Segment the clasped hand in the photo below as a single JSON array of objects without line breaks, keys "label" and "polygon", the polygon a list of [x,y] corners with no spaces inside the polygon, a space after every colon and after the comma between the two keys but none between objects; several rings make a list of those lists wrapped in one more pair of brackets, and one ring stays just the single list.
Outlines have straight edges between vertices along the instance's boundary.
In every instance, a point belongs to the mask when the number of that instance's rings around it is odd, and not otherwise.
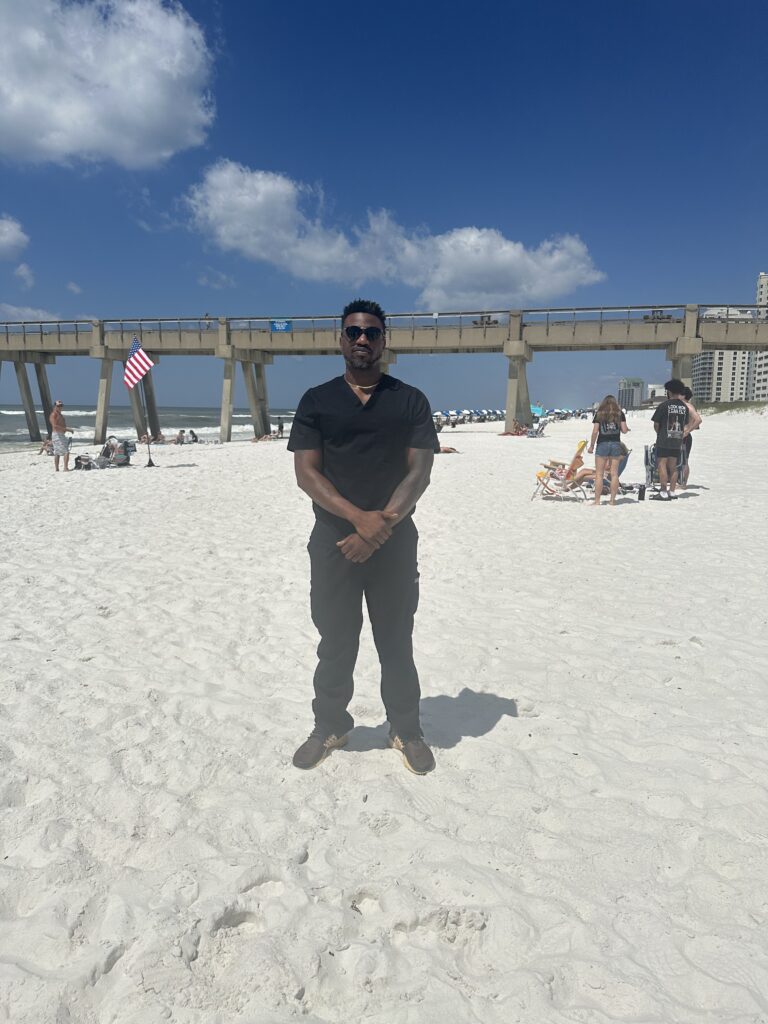
[{"label": "clasped hand", "polygon": [[363,511],[357,514],[353,523],[357,534],[365,541],[376,549],[382,546],[392,534],[393,525],[391,521],[397,518],[396,513],[373,510],[375,511]]},{"label": "clasped hand", "polygon": [[345,558],[357,563],[364,563],[379,548],[388,540],[392,533],[392,520],[397,518],[397,514],[379,511],[360,512],[354,523],[356,532],[349,535],[336,544]]},{"label": "clasped hand", "polygon": [[373,554],[376,549],[365,541],[356,533],[352,533],[336,544],[345,558],[356,563],[363,563]]}]

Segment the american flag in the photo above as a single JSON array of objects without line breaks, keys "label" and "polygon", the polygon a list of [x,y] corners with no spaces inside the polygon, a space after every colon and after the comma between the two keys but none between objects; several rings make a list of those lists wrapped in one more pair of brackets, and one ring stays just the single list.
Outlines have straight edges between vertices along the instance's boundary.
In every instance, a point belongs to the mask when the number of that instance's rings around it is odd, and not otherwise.
[{"label": "american flag", "polygon": [[150,370],[154,364],[144,351],[138,339],[134,336],[129,352],[128,358],[125,365],[124,380],[126,387],[132,389],[145,375]]}]

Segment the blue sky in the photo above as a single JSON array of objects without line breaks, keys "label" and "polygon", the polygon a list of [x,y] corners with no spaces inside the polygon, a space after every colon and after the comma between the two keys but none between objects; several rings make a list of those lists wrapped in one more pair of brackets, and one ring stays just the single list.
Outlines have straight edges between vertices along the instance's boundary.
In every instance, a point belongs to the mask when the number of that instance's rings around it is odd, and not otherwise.
[{"label": "blue sky", "polygon": [[[153,316],[333,314],[358,294],[378,299],[388,311],[529,306],[753,302],[756,273],[768,269],[765,181],[768,144],[761,116],[768,85],[764,47],[765,6],[748,0],[729,5],[701,0],[622,2],[473,2],[441,7],[398,0],[385,5],[229,0],[123,0],[115,5],[53,0],[5,0],[0,18],[0,318]],[[528,370],[532,397],[549,405],[581,405],[603,395],[624,374],[662,380],[669,367],[659,353],[601,353],[536,357]],[[503,356],[402,357],[395,372],[425,389],[435,407],[504,405],[506,371]],[[218,404],[221,372],[214,360],[167,358],[154,371],[160,404]],[[331,359],[277,360],[267,373],[272,406],[293,406],[304,389],[339,370]],[[52,386],[71,403],[95,400],[96,362],[70,358],[50,368]],[[0,403],[18,402],[15,376],[0,374]],[[113,401],[126,400],[116,379]]]}]

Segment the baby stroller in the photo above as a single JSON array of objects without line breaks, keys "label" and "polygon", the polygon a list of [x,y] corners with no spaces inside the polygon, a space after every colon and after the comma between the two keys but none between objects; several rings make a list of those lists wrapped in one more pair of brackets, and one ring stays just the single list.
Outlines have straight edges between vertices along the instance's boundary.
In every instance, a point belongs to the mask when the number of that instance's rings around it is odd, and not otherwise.
[{"label": "baby stroller", "polygon": [[[646,490],[660,489],[660,481],[658,473],[656,449],[657,449],[656,443],[649,446],[645,445],[644,455],[646,478]],[[681,448],[678,458],[677,465],[677,470],[678,480],[682,480],[682,474],[685,463],[685,449]]]},{"label": "baby stroller", "polygon": [[135,443],[129,440],[120,440],[113,435],[110,435],[101,451],[99,458],[101,465],[118,467],[130,465],[130,456],[136,452],[136,447]]}]

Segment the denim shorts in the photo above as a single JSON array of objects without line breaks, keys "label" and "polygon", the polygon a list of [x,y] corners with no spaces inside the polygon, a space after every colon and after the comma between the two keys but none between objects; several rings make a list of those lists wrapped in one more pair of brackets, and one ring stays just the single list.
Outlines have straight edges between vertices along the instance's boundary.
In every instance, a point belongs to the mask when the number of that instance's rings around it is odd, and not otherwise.
[{"label": "denim shorts", "polygon": [[595,451],[596,456],[603,458],[621,458],[623,454],[621,442],[617,441],[602,441],[597,443]]}]

